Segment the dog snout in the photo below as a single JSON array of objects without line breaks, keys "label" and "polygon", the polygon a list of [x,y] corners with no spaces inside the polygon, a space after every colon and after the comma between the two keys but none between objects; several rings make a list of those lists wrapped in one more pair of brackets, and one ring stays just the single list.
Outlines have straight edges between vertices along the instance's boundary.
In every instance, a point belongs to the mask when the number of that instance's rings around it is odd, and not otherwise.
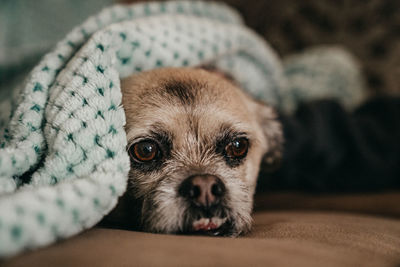
[{"label": "dog snout", "polygon": [[225,193],[225,187],[222,181],[217,177],[213,175],[197,175],[187,178],[181,185],[179,191],[180,195],[187,198],[193,203],[198,206],[208,208],[218,203]]}]

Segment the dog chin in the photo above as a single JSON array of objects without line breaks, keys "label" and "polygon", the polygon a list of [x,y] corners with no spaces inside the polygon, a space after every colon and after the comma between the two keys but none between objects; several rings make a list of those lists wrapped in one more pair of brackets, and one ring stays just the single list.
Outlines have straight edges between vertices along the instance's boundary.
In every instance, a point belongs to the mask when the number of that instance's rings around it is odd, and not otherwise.
[{"label": "dog chin", "polygon": [[211,218],[201,218],[197,220],[193,221],[186,231],[178,232],[178,234],[191,235],[195,235],[218,236],[228,236],[232,237],[240,235],[240,231],[235,230],[233,226],[234,225],[233,221],[228,219],[227,217],[223,218],[217,217],[213,217]]},{"label": "dog chin", "polygon": [[[230,215],[206,217],[198,216],[200,215],[195,216],[186,210],[180,218],[173,215],[151,213],[147,212],[149,216],[142,221],[142,230],[149,232],[170,234],[187,235],[221,236],[230,237],[235,237],[249,232],[252,220],[250,214],[243,214],[234,216]],[[224,213],[228,215],[228,212]]]},{"label": "dog chin", "polygon": [[188,235],[216,236],[227,237],[236,237],[249,231],[250,225],[240,228],[235,227],[235,222],[226,218],[211,217],[213,218],[202,218],[198,220],[192,222],[190,226],[183,228],[186,230],[178,229],[174,229],[174,227],[168,228],[161,228],[153,227],[148,225],[143,227],[144,230],[148,232],[167,234]]}]

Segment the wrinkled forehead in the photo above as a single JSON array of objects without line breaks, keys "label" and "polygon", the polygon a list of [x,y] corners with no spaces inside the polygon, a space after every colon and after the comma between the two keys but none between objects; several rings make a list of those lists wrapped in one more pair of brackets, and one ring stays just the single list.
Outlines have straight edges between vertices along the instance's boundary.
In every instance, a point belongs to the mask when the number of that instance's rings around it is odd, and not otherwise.
[{"label": "wrinkled forehead", "polygon": [[134,119],[134,122],[130,124],[131,126],[127,128],[127,137],[129,141],[137,137],[144,136],[152,136],[156,135],[167,136],[177,141],[187,142],[191,138],[194,142],[201,141],[214,140],[216,136],[224,134],[241,134],[251,135],[252,131],[251,123],[241,119],[224,110],[210,106],[201,108],[197,108],[190,111],[181,107],[166,106],[161,109],[156,109],[150,114],[143,114],[140,116],[143,120]]},{"label": "wrinkled forehead", "polygon": [[169,132],[176,136],[184,136],[188,134],[194,135],[198,138],[206,139],[211,135],[220,133],[224,131],[247,132],[251,133],[252,127],[252,119],[246,103],[246,96],[230,83],[211,77],[202,77],[205,75],[196,75],[198,76],[170,77],[166,78],[162,77],[155,82],[148,82],[146,86],[137,83],[125,85],[133,87],[129,93],[124,90],[124,107],[126,111],[128,140],[152,132]]}]

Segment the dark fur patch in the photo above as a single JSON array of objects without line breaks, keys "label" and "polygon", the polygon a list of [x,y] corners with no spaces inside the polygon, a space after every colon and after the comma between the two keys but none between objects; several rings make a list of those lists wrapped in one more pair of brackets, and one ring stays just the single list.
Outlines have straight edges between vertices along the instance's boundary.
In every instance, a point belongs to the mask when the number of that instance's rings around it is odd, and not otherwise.
[{"label": "dark fur patch", "polygon": [[192,115],[188,117],[188,122],[191,130],[192,130],[195,137],[198,142],[200,138],[199,117]]},{"label": "dark fur patch", "polygon": [[167,94],[173,97],[178,99],[182,104],[187,105],[192,105],[195,103],[198,90],[201,88],[205,87],[205,84],[203,84],[197,81],[191,80],[182,81],[176,80],[170,80],[165,83],[164,87]]}]

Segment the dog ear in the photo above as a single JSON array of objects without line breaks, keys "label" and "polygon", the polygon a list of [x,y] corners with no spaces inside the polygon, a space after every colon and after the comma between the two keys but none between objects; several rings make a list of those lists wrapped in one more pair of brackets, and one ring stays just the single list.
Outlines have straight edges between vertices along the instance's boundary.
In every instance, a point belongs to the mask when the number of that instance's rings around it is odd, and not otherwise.
[{"label": "dog ear", "polygon": [[217,68],[215,65],[211,64],[206,64],[198,66],[196,68],[202,69],[209,72],[213,73],[230,82],[235,85],[238,85],[236,81],[233,76]]},{"label": "dog ear", "polygon": [[256,105],[256,109],[255,114],[259,123],[261,127],[265,138],[267,142],[267,151],[263,158],[262,162],[261,167],[263,171],[271,172],[275,170],[280,166],[283,154],[283,145],[284,139],[283,134],[282,125],[279,120],[278,114],[274,108],[258,101],[254,101]]}]

